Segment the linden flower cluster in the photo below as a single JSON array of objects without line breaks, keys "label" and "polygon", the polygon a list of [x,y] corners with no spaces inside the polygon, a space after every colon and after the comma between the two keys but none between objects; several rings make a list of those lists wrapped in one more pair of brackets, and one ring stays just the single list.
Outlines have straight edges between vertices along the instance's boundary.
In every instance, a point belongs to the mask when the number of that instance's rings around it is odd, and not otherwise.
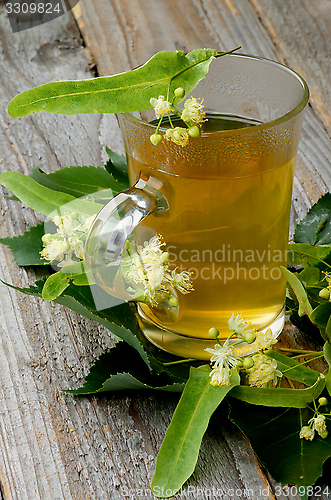
[{"label": "linden flower cluster", "polygon": [[300,439],[304,439],[312,441],[315,436],[315,431],[321,438],[325,439],[328,435],[328,431],[326,425],[326,416],[331,414],[323,414],[319,412],[319,407],[327,405],[329,401],[325,397],[321,397],[318,401],[319,405],[317,409],[314,401],[315,406],[315,410],[314,417],[309,420],[307,425],[302,427],[299,435]]},{"label": "linden flower cluster", "polygon": [[[192,97],[186,100],[184,104],[184,110],[178,108],[170,102],[166,100],[164,96],[160,95],[157,100],[156,98],[150,98],[150,103],[154,109],[156,117],[160,120],[155,133],[150,138],[151,142],[154,146],[158,146],[164,137],[167,141],[170,140],[178,145],[186,146],[190,137],[194,138],[199,137],[202,124],[206,121],[205,117],[204,106],[196,98]],[[167,130],[164,136],[158,133],[160,126],[165,115],[167,114],[171,128]],[[170,113],[174,113],[176,115],[185,123],[186,127],[174,127],[171,118]],[[185,97],[185,90],[179,87],[174,92],[174,97],[179,98]]]},{"label": "linden flower cluster", "polygon": [[178,307],[178,301],[177,297],[171,294],[168,287],[164,283],[168,283],[171,287],[176,289],[184,295],[194,290],[190,278],[190,273],[186,271],[182,271],[181,273],[177,273],[177,268],[169,272],[169,254],[160,248],[166,245],[159,236],[154,236],[142,246],[137,246],[137,249],[131,253],[129,249],[130,258],[126,263],[129,267],[124,273],[126,280],[133,284],[142,286],[145,299],[152,305],[156,305],[165,298],[169,300],[169,306]]},{"label": "linden flower cluster", "polygon": [[44,248],[40,253],[42,258],[52,263],[56,262],[57,267],[63,268],[63,267],[74,264],[79,260],[83,259],[84,253],[84,242],[88,231],[93,223],[95,216],[87,217],[81,215],[80,217],[77,212],[70,213],[66,213],[62,216],[55,216],[53,222],[57,227],[57,232],[54,234],[47,233],[42,238]]},{"label": "linden flower cluster", "polygon": [[[218,344],[214,345],[214,349],[206,348],[205,350],[213,355],[210,360],[212,367],[212,371],[210,372],[211,384],[221,386],[226,385],[230,385],[231,373],[231,369],[242,368],[246,370],[248,374],[248,382],[250,386],[261,387],[266,387],[273,383],[277,386],[278,378],[282,377],[282,373],[277,368],[277,361],[266,356],[263,351],[268,349],[278,341],[273,336],[272,332],[269,328],[264,332],[258,332],[250,328],[250,322],[239,314],[234,312],[228,322],[229,329],[231,333],[227,339],[223,344],[218,340],[219,332],[216,328],[209,329],[209,337],[217,340]],[[243,342],[253,345],[254,350],[258,352],[257,354],[243,358],[235,354],[234,347]],[[230,343],[231,337],[237,337],[238,341]]]}]

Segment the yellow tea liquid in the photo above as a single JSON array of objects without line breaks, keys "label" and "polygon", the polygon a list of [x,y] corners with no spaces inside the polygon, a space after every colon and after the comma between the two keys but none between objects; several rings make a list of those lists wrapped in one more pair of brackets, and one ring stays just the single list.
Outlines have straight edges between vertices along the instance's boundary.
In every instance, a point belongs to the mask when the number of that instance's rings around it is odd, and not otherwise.
[{"label": "yellow tea liquid", "polygon": [[[147,320],[163,329],[183,336],[208,339],[208,330],[212,327],[218,328],[225,339],[229,334],[228,321],[233,312],[240,313],[251,321],[253,327],[260,329],[273,322],[284,306],[285,294],[285,281],[280,270],[280,265],[286,265],[286,255],[294,160],[279,165],[279,159],[272,154],[257,160],[245,160],[245,173],[230,172],[227,165],[220,164],[211,176],[207,164],[205,176],[203,164],[193,178],[187,177],[187,165],[182,165],[180,156],[172,167],[166,166],[167,172],[153,169],[151,165],[144,165],[133,157],[129,158],[129,169],[132,185],[140,176],[157,178],[163,185],[162,191],[168,201],[170,209],[151,215],[139,225],[138,236],[140,243],[156,233],[162,236],[170,256],[171,269],[190,271],[195,291],[185,295],[178,292],[179,308],[170,308],[160,304],[157,308],[141,303],[140,310]],[[251,124],[223,118],[209,120],[205,125],[205,131],[246,127]],[[237,146],[240,151],[240,135]],[[150,227],[156,232],[149,232]]]}]

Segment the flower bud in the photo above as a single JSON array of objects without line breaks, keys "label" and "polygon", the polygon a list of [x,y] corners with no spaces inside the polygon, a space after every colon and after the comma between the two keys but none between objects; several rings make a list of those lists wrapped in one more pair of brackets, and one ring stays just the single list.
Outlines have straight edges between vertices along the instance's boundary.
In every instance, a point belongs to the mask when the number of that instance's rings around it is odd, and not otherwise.
[{"label": "flower bud", "polygon": [[244,340],[247,344],[251,344],[255,341],[256,337],[256,334],[252,332],[247,332],[244,336]]},{"label": "flower bud", "polygon": [[195,125],[195,126],[190,127],[188,131],[189,135],[193,138],[196,138],[200,136],[200,129],[199,127]]},{"label": "flower bud", "polygon": [[167,252],[163,252],[161,255],[160,259],[162,263],[166,263],[169,262],[170,258],[169,253]]},{"label": "flower bud", "polygon": [[325,437],[326,439],[328,435],[328,431],[326,431],[324,432],[319,434],[321,438],[325,439]]},{"label": "flower bud", "polygon": [[330,292],[328,288],[324,288],[320,290],[319,295],[321,298],[326,299],[330,299]]},{"label": "flower bud", "polygon": [[183,98],[185,94],[185,90],[181,87],[179,87],[174,90],[174,94],[176,98]]},{"label": "flower bud", "polygon": [[216,339],[219,335],[219,330],[214,327],[213,327],[209,329],[208,334],[211,340],[212,339]]},{"label": "flower bud", "polygon": [[162,140],[162,135],[158,134],[154,133],[156,134],[151,135],[150,138],[151,143],[155,146],[158,146]]},{"label": "flower bud", "polygon": [[245,369],[249,369],[253,367],[254,363],[253,359],[251,357],[248,357],[244,358],[243,362],[243,366]]},{"label": "flower bud", "polygon": [[179,301],[177,297],[173,296],[169,299],[169,305],[172,307],[177,307],[179,305]]},{"label": "flower bud", "polygon": [[53,221],[55,225],[60,226],[62,222],[62,220],[61,216],[58,216],[58,215],[54,217]]},{"label": "flower bud", "polygon": [[42,235],[42,241],[44,245],[47,245],[50,241],[52,239],[52,235],[49,233]]},{"label": "flower bud", "polygon": [[328,404],[328,402],[327,398],[323,397],[320,397],[318,400],[319,405],[324,406]]},{"label": "flower bud", "polygon": [[72,212],[71,214],[71,218],[72,220],[76,220],[78,217],[78,212]]}]

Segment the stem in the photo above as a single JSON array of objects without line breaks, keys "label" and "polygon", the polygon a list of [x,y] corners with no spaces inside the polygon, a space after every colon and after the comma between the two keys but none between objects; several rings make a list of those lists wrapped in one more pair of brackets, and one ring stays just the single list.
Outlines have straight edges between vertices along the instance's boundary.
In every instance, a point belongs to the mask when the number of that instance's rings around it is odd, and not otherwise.
[{"label": "stem", "polygon": [[287,381],[289,384],[291,388],[291,389],[295,389],[295,387],[292,380],[286,377]]},{"label": "stem", "polygon": [[[318,359],[322,357],[324,357],[324,353],[316,357],[306,361],[299,364],[300,365],[298,366],[303,365],[312,361]],[[282,373],[284,373],[293,369],[297,368],[297,366],[292,366],[294,367],[291,367],[283,371]]]},{"label": "stem", "polygon": [[194,361],[196,361],[196,359],[194,358],[186,358],[188,359],[184,359],[172,362],[162,363],[166,366],[167,366],[183,363]]},{"label": "stem", "polygon": [[226,52],[222,52],[218,53],[215,57],[216,58],[220,57],[224,55],[231,54],[236,51],[240,49],[242,47],[240,46],[237,47],[231,50]]},{"label": "stem", "polygon": [[155,133],[158,134],[159,130],[160,127],[163,120],[163,116],[162,115],[157,126],[156,131]]},{"label": "stem", "polygon": [[168,117],[171,128],[174,129],[174,127],[169,113],[168,116]]},{"label": "stem", "polygon": [[296,353],[294,352],[301,353],[317,353],[321,351],[316,351],[306,350],[298,349],[284,348],[280,346],[277,346],[277,349],[280,350],[287,352],[291,352]]},{"label": "stem", "polygon": [[302,354],[290,357],[292,358],[290,359],[294,359],[304,357],[310,356],[315,354],[317,354],[315,353],[319,351],[312,351],[310,354],[309,352],[306,354]]}]

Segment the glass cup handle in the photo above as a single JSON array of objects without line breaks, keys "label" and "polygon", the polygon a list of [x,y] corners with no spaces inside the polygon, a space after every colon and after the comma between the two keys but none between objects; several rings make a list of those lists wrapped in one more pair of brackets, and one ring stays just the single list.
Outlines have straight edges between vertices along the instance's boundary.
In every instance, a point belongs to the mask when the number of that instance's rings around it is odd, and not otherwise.
[{"label": "glass cup handle", "polygon": [[88,233],[85,245],[85,256],[84,254],[86,272],[91,274],[95,282],[103,288],[112,289],[113,285],[112,280],[115,277],[117,270],[121,264],[121,259],[126,243],[127,239],[141,221],[154,212],[164,210],[168,208],[168,204],[166,199],[159,191],[163,183],[151,177],[147,180],[139,179],[137,183],[132,187],[125,190],[114,197],[103,207],[97,215]]}]

